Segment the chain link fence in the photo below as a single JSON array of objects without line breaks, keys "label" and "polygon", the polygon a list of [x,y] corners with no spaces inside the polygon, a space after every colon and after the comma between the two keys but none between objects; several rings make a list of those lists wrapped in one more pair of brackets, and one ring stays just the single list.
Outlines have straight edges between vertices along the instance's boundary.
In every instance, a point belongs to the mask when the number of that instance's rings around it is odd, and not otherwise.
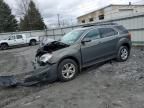
[{"label": "chain link fence", "polygon": [[[132,35],[132,39],[133,45],[144,45],[144,13],[139,14],[126,17],[125,16],[121,18],[110,20],[104,20],[97,23],[106,23],[110,22],[117,23],[124,26],[125,27],[130,31]],[[87,24],[82,24],[84,25],[79,25],[66,27],[60,28],[51,29],[43,30],[27,31],[20,32],[6,33],[1,33],[0,35],[0,39],[4,39],[9,37],[11,35],[20,34],[24,34],[28,37],[30,37],[37,36],[41,38],[45,36],[52,39],[57,40],[59,39],[64,35],[69,32],[73,30],[81,27]]]}]

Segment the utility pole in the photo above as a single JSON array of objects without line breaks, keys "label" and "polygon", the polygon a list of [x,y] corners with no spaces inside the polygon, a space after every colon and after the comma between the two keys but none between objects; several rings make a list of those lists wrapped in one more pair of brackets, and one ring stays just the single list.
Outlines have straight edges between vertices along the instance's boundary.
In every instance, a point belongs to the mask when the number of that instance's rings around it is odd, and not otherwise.
[{"label": "utility pole", "polygon": [[65,25],[65,21],[63,19],[63,28]]},{"label": "utility pole", "polygon": [[57,14],[58,22],[58,27],[60,27],[60,14]]},{"label": "utility pole", "polygon": [[73,26],[73,19],[71,17],[71,26]]}]

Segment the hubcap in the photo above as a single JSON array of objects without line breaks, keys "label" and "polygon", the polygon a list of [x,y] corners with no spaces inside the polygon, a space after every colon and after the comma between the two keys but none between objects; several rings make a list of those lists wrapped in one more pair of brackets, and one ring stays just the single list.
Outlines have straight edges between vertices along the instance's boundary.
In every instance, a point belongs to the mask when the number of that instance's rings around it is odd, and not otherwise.
[{"label": "hubcap", "polygon": [[127,49],[123,48],[121,51],[121,59],[126,60],[128,56],[128,52]]},{"label": "hubcap", "polygon": [[62,69],[62,73],[63,77],[67,79],[72,78],[75,74],[75,70],[76,72],[75,66],[71,63],[67,63],[69,64],[65,64]]}]

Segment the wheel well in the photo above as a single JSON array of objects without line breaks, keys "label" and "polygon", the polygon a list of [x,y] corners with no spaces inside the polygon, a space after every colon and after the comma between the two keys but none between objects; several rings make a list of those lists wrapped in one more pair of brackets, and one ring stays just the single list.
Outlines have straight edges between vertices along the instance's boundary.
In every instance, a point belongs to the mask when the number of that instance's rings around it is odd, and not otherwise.
[{"label": "wheel well", "polygon": [[1,43],[1,45],[5,45],[4,44],[8,45],[8,43]]},{"label": "wheel well", "polygon": [[72,56],[67,56],[69,57],[65,57],[60,60],[58,64],[59,67],[59,65],[63,60],[68,59],[74,60],[77,64],[79,69],[79,73],[80,71],[80,64],[78,60],[74,57]]},{"label": "wheel well", "polygon": [[36,43],[36,39],[31,39],[30,42],[35,41]]},{"label": "wheel well", "polygon": [[128,43],[124,43],[123,45],[122,43],[122,46],[126,46],[130,52],[130,45]]}]

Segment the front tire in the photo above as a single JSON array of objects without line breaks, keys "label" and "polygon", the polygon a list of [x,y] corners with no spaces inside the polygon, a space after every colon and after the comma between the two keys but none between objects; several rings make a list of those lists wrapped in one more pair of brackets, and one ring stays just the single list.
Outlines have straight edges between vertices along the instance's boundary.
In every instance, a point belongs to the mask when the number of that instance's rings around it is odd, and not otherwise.
[{"label": "front tire", "polygon": [[8,45],[6,44],[1,44],[1,49],[4,50],[8,49]]},{"label": "front tire", "polygon": [[59,65],[58,68],[58,78],[59,80],[64,82],[69,81],[75,78],[78,72],[78,65],[74,60],[68,59],[63,60]]},{"label": "front tire", "polygon": [[126,61],[129,57],[130,53],[128,47],[126,46],[121,46],[119,49],[117,57],[117,61],[122,62]]}]

